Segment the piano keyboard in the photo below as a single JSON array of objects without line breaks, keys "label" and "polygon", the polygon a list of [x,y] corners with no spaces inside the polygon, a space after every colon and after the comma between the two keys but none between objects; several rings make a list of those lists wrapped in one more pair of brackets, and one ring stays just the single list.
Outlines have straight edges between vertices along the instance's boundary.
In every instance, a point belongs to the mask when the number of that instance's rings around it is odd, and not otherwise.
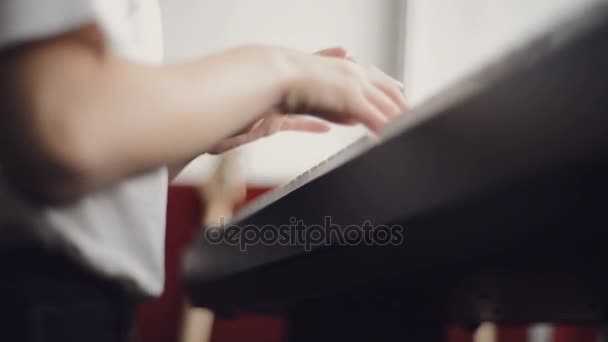
[{"label": "piano keyboard", "polygon": [[285,185],[269,191],[247,205],[238,212],[233,218],[232,222],[239,222],[248,217],[263,207],[294,191],[313,180],[323,175],[353,159],[357,156],[372,148],[378,139],[370,136],[363,136],[330,157],[324,160],[298,176],[296,178]]}]

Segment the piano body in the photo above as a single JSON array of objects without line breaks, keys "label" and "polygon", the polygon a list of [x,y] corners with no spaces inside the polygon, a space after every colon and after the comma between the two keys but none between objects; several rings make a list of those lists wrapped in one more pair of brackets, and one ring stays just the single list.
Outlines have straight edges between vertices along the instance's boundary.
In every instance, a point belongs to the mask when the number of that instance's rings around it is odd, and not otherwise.
[{"label": "piano body", "polygon": [[308,225],[323,224],[327,216],[338,226],[361,225],[368,220],[376,224],[403,226],[403,241],[395,246],[320,244],[309,247],[302,244],[251,244],[245,251],[230,243],[212,243],[201,233],[185,255],[183,265],[185,283],[194,304],[228,314],[236,310],[287,313],[293,318],[290,341],[335,339],[379,340],[398,335],[400,340],[442,341],[441,329],[448,321],[475,325],[482,321],[511,322],[605,322],[608,309],[608,274],[606,270],[608,234],[608,2],[602,1],[568,18],[389,124],[380,140],[363,138],[292,182],[265,195],[244,208],[230,223],[240,227],[277,227],[291,223],[294,217]]}]

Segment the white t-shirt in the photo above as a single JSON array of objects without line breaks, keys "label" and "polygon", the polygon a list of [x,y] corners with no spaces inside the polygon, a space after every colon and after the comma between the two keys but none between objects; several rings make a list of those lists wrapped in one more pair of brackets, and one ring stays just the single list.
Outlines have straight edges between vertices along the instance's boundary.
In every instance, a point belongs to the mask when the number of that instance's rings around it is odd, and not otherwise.
[{"label": "white t-shirt", "polygon": [[[97,193],[91,194],[69,206],[32,210],[10,193],[4,179],[0,177],[0,240],[11,236],[11,231],[23,235],[22,229],[30,231],[29,237],[63,249],[97,273],[119,280],[142,295],[156,296],[161,293],[164,280],[164,253],[166,201],[168,181],[167,169],[163,168],[124,181]],[[107,46],[123,56],[144,63],[160,63],[162,59],[162,30],[160,20],[160,10],[157,0],[0,0],[0,50],[28,40],[41,39],[77,28],[88,22],[96,22],[104,33]]]}]

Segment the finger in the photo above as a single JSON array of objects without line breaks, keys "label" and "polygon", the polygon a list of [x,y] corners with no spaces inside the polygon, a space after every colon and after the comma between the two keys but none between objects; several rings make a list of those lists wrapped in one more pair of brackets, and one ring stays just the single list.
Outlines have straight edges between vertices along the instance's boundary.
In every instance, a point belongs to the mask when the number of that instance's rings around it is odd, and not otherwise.
[{"label": "finger", "polygon": [[281,131],[295,131],[315,133],[323,133],[329,131],[331,128],[327,122],[303,116],[293,115],[288,115],[284,114],[284,115],[268,117],[263,124],[249,135],[252,140],[273,135]]},{"label": "finger", "polygon": [[407,104],[404,96],[402,91],[403,85],[399,82],[387,75],[379,69],[375,67],[370,67],[370,77],[373,83],[379,88],[398,106],[401,111],[405,110],[407,108]]},{"label": "finger", "polygon": [[209,152],[215,154],[220,154],[230,150],[248,143],[254,140],[249,133],[245,133],[240,135],[228,138],[224,140],[212,148]]},{"label": "finger", "polygon": [[353,126],[357,125],[361,123],[358,119],[351,117],[345,117],[344,114],[336,113],[313,113],[306,114],[314,117],[318,117],[323,119],[322,123],[326,121],[336,124],[342,125]]},{"label": "finger", "polygon": [[346,58],[347,54],[347,51],[342,47],[331,47],[333,48],[329,48],[321,50],[315,53],[315,54],[326,57],[342,58]]},{"label": "finger", "polygon": [[395,79],[377,67],[373,65],[370,66],[370,67],[373,72],[386,79],[388,80],[386,81],[392,81],[398,88],[403,89],[404,89],[404,84],[396,79]]},{"label": "finger", "polygon": [[373,133],[379,134],[382,132],[384,125],[387,121],[387,120],[381,111],[369,101],[362,91],[359,96],[355,96],[351,99],[353,108],[348,112],[351,112],[353,117],[370,129]]},{"label": "finger", "polygon": [[283,121],[280,128],[281,131],[296,131],[314,133],[323,133],[328,132],[332,127],[326,122],[316,119],[299,116],[286,116]]},{"label": "finger", "polygon": [[391,118],[399,114],[401,110],[397,104],[384,92],[380,89],[375,86],[371,85],[366,89],[365,94],[369,101],[375,105],[387,118]]},{"label": "finger", "polygon": [[[406,109],[406,105],[405,100],[403,97],[403,93],[404,87],[403,83],[392,78],[373,65],[365,67],[375,76],[373,78],[384,81],[384,80],[388,79],[394,82],[389,82],[387,83],[397,87],[397,91],[392,87],[387,87],[383,86],[382,89],[386,88],[387,93],[389,93],[389,96],[395,100],[401,108],[402,110]],[[353,56],[347,55],[345,59],[356,64],[361,65]]]},{"label": "finger", "polygon": [[355,119],[351,118],[338,118],[335,120],[333,120],[331,121],[337,124],[349,126],[354,126],[359,124],[359,121]]}]

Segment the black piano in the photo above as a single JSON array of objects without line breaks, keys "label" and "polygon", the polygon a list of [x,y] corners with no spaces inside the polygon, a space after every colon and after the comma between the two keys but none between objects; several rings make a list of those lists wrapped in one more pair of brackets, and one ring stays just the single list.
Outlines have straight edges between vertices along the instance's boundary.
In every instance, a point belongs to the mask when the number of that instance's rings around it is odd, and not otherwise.
[{"label": "black piano", "polygon": [[[442,328],[451,321],[474,326],[482,321],[606,323],[608,310],[608,49],[608,2],[600,1],[570,16],[390,123],[380,139],[363,138],[285,186],[265,194],[240,211],[229,225],[231,236],[247,240],[249,244],[212,240],[221,233],[200,234],[183,258],[183,277],[193,303],[226,315],[236,311],[281,312],[291,317],[289,341],[353,340],[358,341],[406,340],[417,341],[442,341]],[[365,243],[355,232],[329,241],[320,241],[318,227],[328,229],[328,220],[332,228],[363,227],[366,221],[376,227],[400,228],[401,238],[384,243]],[[317,231],[303,231],[304,240],[285,243],[272,243],[277,227],[290,226],[297,221]],[[259,237],[249,242],[246,230]]]}]

